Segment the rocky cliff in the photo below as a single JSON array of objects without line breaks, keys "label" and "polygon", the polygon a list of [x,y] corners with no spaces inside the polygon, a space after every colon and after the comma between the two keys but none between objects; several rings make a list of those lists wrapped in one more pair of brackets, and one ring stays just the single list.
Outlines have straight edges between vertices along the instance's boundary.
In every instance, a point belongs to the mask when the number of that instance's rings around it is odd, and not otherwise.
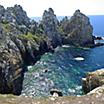
[{"label": "rocky cliff", "polygon": [[47,37],[43,35],[33,34],[34,32],[35,34],[34,25],[36,23],[31,22],[26,13],[22,8],[20,5],[15,5],[14,7],[10,7],[6,9],[5,10],[3,6],[0,6],[0,45],[0,93],[12,93],[18,95],[20,94],[22,89],[22,85],[24,73],[27,70],[26,66],[32,64],[34,64],[40,58],[42,54],[51,50],[52,50],[51,45],[48,44]]},{"label": "rocky cliff", "polygon": [[51,8],[50,7],[48,11],[45,10],[42,17],[42,22],[44,33],[45,34],[47,35],[52,43],[52,44],[55,48],[57,45],[62,45],[62,42],[60,34],[58,31],[58,26],[59,22],[55,14],[54,13],[53,9]]},{"label": "rocky cliff", "polygon": [[[79,46],[85,46],[88,44],[94,44],[92,36],[92,26],[91,26],[88,18],[78,10],[78,11],[75,12],[73,17],[69,20],[66,19],[65,22],[61,22],[67,27],[63,27],[65,26],[60,24],[52,8],[48,8],[50,9],[48,11],[44,11],[43,15],[42,20],[40,23],[36,23],[34,20],[30,20],[27,15],[26,13],[20,5],[16,5],[13,7],[9,7],[5,9],[3,6],[0,6],[0,93],[12,93],[18,95],[21,93],[24,73],[27,69],[26,68],[27,65],[34,64],[41,56],[43,54],[50,51],[53,52],[53,48],[63,44],[71,44]],[[60,27],[61,27],[65,34],[64,34],[60,31]]]},{"label": "rocky cliff", "polygon": [[65,43],[70,44],[77,46],[90,46],[94,45],[94,40],[92,35],[93,33],[93,28],[91,24],[90,23],[89,18],[80,12],[80,10],[76,10],[73,16],[69,19],[66,17],[61,21],[60,26],[62,32],[63,30],[64,35],[65,34],[67,35],[63,37],[65,38],[63,38]]}]

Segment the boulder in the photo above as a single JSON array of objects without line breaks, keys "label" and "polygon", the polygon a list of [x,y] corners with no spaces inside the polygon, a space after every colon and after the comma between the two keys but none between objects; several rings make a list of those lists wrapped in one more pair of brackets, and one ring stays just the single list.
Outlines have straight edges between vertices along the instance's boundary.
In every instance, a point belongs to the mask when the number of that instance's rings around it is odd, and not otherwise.
[{"label": "boulder", "polygon": [[100,86],[94,89],[87,94],[88,95],[96,94],[97,95],[104,95],[104,85],[103,85],[101,86]]},{"label": "boulder", "polygon": [[53,97],[63,96],[62,92],[60,90],[56,89],[52,89],[51,88],[50,93]]},{"label": "boulder", "polygon": [[86,78],[83,78],[82,81],[82,88],[85,93],[87,93],[96,88],[102,85],[104,85],[104,69],[99,69],[99,70],[92,72],[87,73]]}]

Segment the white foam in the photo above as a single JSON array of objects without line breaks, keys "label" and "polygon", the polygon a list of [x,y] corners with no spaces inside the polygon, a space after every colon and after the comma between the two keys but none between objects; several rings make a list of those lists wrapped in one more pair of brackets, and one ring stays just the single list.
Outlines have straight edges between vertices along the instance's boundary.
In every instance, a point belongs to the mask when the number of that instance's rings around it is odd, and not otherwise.
[{"label": "white foam", "polygon": [[67,48],[71,46],[68,45],[62,45],[63,48]]},{"label": "white foam", "polygon": [[78,57],[74,58],[76,61],[83,61],[85,59],[82,57]]},{"label": "white foam", "polygon": [[27,66],[28,70],[32,68],[32,66],[28,66],[28,68]]}]

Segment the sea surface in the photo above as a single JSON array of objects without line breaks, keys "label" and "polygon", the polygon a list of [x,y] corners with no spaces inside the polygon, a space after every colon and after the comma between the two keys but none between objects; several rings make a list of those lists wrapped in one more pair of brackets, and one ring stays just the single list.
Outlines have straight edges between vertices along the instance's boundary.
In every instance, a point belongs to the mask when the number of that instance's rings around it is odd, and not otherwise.
[{"label": "sea surface", "polygon": [[65,46],[65,45],[61,47],[57,47],[54,54],[50,53],[47,53],[43,55],[39,61],[33,66],[29,66],[28,68],[29,68],[28,72],[26,72],[24,78],[22,95],[31,96],[43,97],[50,96],[50,90],[55,88],[55,89],[62,91],[63,95],[81,95],[83,94],[82,87],[82,78],[85,77],[86,73],[92,71],[99,69],[104,68],[104,46],[102,46],[94,48],[79,48],[71,46]]},{"label": "sea surface", "polygon": [[[34,97],[43,97],[50,96],[50,90],[55,88],[61,91],[62,91],[63,95],[80,95],[84,94],[82,90],[82,78],[85,77],[86,73],[89,72],[94,71],[98,69],[104,68],[104,46],[102,46],[94,48],[79,48],[71,46],[61,46],[63,47],[58,47],[55,49],[55,53],[47,53],[43,55],[39,61],[33,66],[29,66],[28,68],[28,72],[25,73],[24,77],[23,86],[22,95]],[[103,36],[104,38],[104,16],[89,16],[91,23],[92,24],[94,29],[94,33],[92,34],[99,36]],[[36,17],[37,21],[38,21],[42,18]],[[61,18],[63,17],[58,17],[59,20],[63,19]]]}]

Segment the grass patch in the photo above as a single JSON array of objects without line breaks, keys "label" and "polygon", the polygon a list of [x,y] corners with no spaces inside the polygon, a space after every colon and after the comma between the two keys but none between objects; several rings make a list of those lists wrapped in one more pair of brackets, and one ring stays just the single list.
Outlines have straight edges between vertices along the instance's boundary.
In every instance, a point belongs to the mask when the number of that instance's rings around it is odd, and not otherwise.
[{"label": "grass patch", "polygon": [[18,36],[19,38],[27,40],[34,41],[37,43],[39,43],[47,39],[47,37],[45,35],[33,34],[29,32],[27,33],[29,34],[22,34]]}]

